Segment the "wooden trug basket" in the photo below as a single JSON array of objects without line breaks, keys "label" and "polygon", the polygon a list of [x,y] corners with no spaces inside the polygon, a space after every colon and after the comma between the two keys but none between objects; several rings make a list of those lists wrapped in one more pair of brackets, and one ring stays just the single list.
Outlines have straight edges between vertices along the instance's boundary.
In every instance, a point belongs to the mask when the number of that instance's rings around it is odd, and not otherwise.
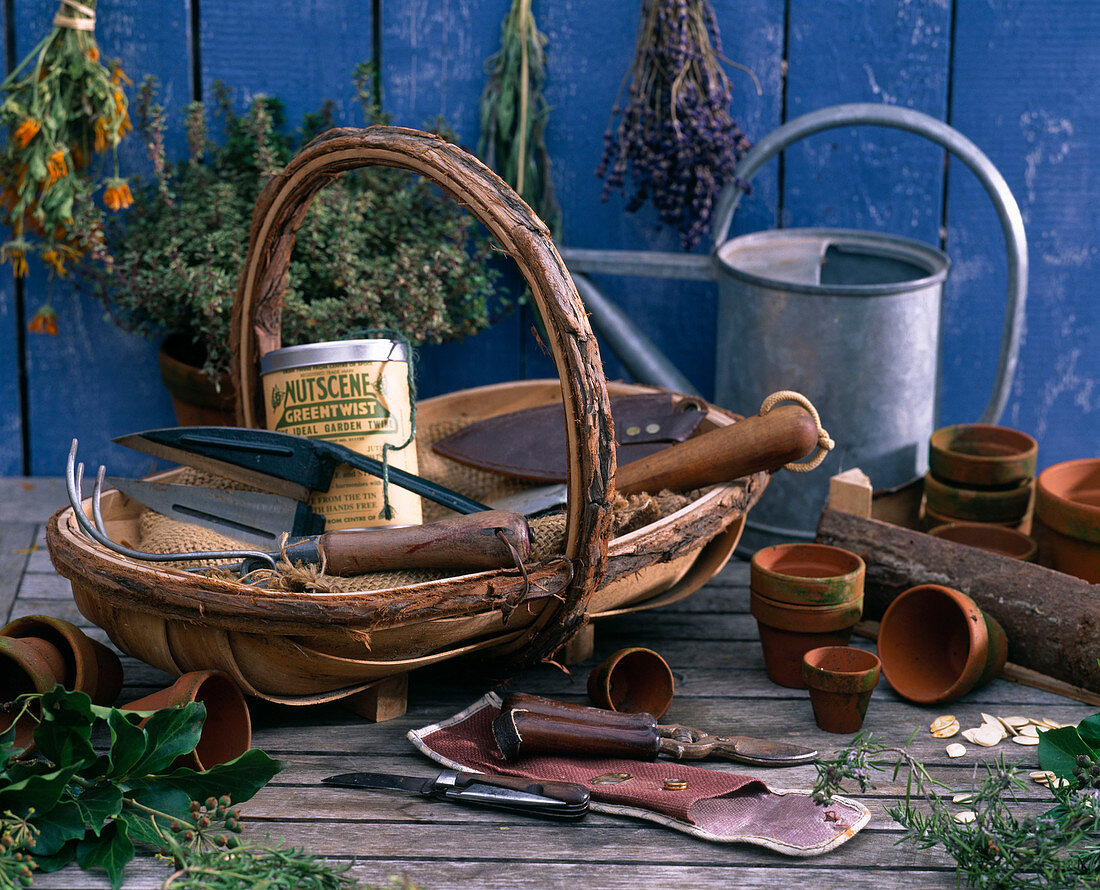
[{"label": "wooden trug basket", "polygon": [[[564,404],[568,443],[568,503],[564,556],[529,565],[526,582],[517,568],[487,571],[385,590],[349,593],[293,593],[270,590],[128,559],[86,538],[69,507],[50,520],[47,539],[54,566],[70,581],[79,611],[104,630],[121,650],[172,674],[211,667],[225,670],[251,696],[289,704],[312,704],[352,696],[384,681],[402,680],[413,669],[476,652],[490,652],[507,666],[517,667],[553,656],[592,619],[650,608],[680,600],[699,588],[725,564],[739,539],[746,512],[767,484],[766,472],[715,487],[684,509],[612,541],[610,509],[616,460],[608,397],[649,389],[605,382],[597,346],[579,296],[544,224],[506,183],[466,152],[432,135],[395,127],[332,130],[305,147],[261,193],[253,218],[248,255],[236,296],[232,333],[239,424],[262,427],[258,357],[280,346],[281,299],[295,234],[316,193],[341,172],[373,164],[402,168],[425,176],[467,207],[517,263],[542,314],[559,378],[480,387],[426,400],[417,405],[420,425],[448,418],[468,422],[557,400]],[[113,490],[102,497],[103,517],[113,540],[134,540],[139,508]],[[711,406],[698,432],[737,421],[737,416]]]}]

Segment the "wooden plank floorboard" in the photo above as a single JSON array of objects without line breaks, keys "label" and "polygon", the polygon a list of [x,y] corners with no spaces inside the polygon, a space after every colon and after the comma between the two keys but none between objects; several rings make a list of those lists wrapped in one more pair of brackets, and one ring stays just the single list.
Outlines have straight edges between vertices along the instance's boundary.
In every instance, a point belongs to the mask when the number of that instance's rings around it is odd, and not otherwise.
[{"label": "wooden plank floorboard", "polygon": [[[411,676],[407,715],[382,724],[369,723],[338,704],[302,708],[252,701],[253,743],[284,762],[285,769],[243,809],[248,833],[303,845],[337,862],[351,863],[354,878],[380,886],[391,875],[404,874],[428,890],[600,888],[634,890],[640,886],[736,886],[743,889],[823,885],[848,888],[955,887],[954,867],[944,852],[894,845],[903,832],[884,809],[901,801],[906,777],[878,776],[877,787],[856,796],[873,812],[869,825],[846,845],[824,856],[799,861],[752,845],[710,843],[639,820],[593,813],[583,824],[566,825],[431,802],[410,795],[332,789],[319,784],[327,774],[362,769],[430,777],[439,767],[408,743],[406,732],[452,716],[491,689],[526,691],[586,704],[585,678],[596,663],[623,645],[644,645],[656,649],[672,665],[677,696],[663,720],[719,732],[787,740],[831,754],[851,738],[817,730],[806,691],[774,686],[766,676],[754,619],[748,613],[749,565],[736,558],[699,593],[663,609],[598,621],[594,656],[564,672],[548,665],[529,669],[506,683],[479,662],[449,662]],[[980,780],[985,763],[1000,755],[1035,769],[1037,750],[1004,743],[989,750],[970,745],[966,756],[954,761],[945,754],[946,740],[931,739],[926,727],[938,713],[954,712],[965,727],[981,723],[981,713],[1029,715],[1076,723],[1093,709],[1053,694],[999,680],[948,707],[917,707],[900,699],[883,679],[874,694],[864,727],[886,742],[901,745],[916,731],[908,749],[951,789],[968,790]],[[108,638],[76,610],[68,583],[53,571],[43,541],[43,524],[60,489],[36,485],[30,504],[15,522],[0,519],[0,597],[14,615],[45,613],[68,618],[101,642]],[[809,789],[817,776],[812,766],[773,770],[713,760],[701,767],[760,777],[773,787]],[[171,683],[172,676],[123,654],[125,682],[119,701],[128,702]],[[103,877],[71,868],[37,878],[36,887],[93,889],[110,886]],[[128,868],[125,889],[159,887],[169,871],[145,854]],[[1040,813],[1051,806],[1050,793],[1036,784],[1020,792],[1018,813]],[[10,515],[17,490],[0,479],[0,503]],[[872,642],[856,638],[853,645],[872,649]]]}]

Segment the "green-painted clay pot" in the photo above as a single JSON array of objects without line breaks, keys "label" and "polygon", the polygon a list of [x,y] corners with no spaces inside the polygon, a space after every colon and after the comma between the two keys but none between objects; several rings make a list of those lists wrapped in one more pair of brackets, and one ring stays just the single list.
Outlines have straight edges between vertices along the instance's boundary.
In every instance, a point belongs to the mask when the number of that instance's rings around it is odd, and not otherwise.
[{"label": "green-painted clay pot", "polygon": [[872,692],[880,678],[881,663],[878,657],[867,651],[845,646],[831,646],[811,650],[804,655],[802,666],[802,677],[809,690],[816,721],[819,728],[831,733],[854,733],[861,729]]},{"label": "green-painted clay pot", "polygon": [[1030,505],[1034,485],[1032,480],[1026,480],[1005,489],[973,489],[942,482],[929,473],[925,477],[925,500],[927,509],[933,513],[948,517],[953,521],[1006,523],[1017,522],[1025,516]]},{"label": "green-painted clay pot", "polygon": [[750,586],[753,591],[770,600],[798,605],[835,605],[862,598],[865,572],[865,564],[857,554],[840,548],[815,543],[787,543],[762,548],[753,555],[750,567]]},{"label": "green-painted clay pot", "polygon": [[929,439],[929,466],[933,475],[944,482],[968,488],[1010,487],[1030,479],[1035,475],[1038,443],[1030,435],[1010,428],[986,424],[960,424],[937,429]]},{"label": "green-painted clay pot", "polygon": [[1100,583],[1100,458],[1087,458],[1053,465],[1040,474],[1037,484],[1036,512],[1047,532],[1053,567],[1059,571],[1079,577],[1091,583]]}]

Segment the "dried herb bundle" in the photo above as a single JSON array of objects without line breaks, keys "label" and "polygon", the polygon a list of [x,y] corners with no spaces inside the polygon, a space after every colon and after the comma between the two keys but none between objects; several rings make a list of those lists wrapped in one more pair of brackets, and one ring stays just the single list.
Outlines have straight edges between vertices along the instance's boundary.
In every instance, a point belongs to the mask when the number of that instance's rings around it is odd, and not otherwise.
[{"label": "dried herb bundle", "polygon": [[[108,67],[102,64],[94,36],[95,0],[63,0],[51,31],[0,85],[4,97],[0,109],[0,126],[8,136],[0,160],[3,191],[0,195],[0,221],[11,228],[11,237],[0,250],[0,259],[10,263],[17,278],[28,274],[27,255],[37,251],[53,273],[64,277],[75,258],[102,252],[102,209],[93,202],[98,186],[88,172],[94,155],[110,151],[114,156],[113,176],[106,178],[102,201],[109,210],[121,210],[133,202],[127,182],[118,173],[117,146],[131,129],[123,83],[130,83],[116,61]],[[36,317],[43,332],[56,333],[55,315],[50,309]]]},{"label": "dried herb bundle", "polygon": [[714,11],[707,0],[643,0],[635,54],[628,76],[628,100],[620,106],[618,98],[604,140],[604,152],[596,174],[605,180],[601,199],[606,201],[614,189],[623,189],[629,172],[634,190],[626,209],[632,213],[651,200],[662,222],[678,228],[684,248],[694,247],[708,228],[716,198],[750,144],[730,114],[731,85],[720,64],[721,42]]},{"label": "dried herb bundle", "polygon": [[545,135],[550,108],[542,92],[546,77],[546,36],[539,32],[531,8],[531,0],[515,0],[501,25],[501,49],[486,61],[487,84],[480,100],[480,135],[478,155],[511,185],[547,225],[556,239],[560,234],[561,212],[554,194]]}]

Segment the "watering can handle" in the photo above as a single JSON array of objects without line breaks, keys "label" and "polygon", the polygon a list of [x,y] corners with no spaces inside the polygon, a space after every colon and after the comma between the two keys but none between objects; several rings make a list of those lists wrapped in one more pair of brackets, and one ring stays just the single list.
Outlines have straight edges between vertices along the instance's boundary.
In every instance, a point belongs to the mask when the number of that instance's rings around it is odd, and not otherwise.
[{"label": "watering can handle", "polygon": [[[731,178],[746,185],[767,161],[794,142],[822,131],[845,126],[874,125],[894,128],[922,135],[944,147],[967,165],[982,183],[993,202],[1002,226],[1007,248],[1007,284],[1006,311],[995,382],[990,399],[978,422],[997,423],[1004,409],[1017,362],[1027,292],[1028,260],[1025,234],[1020,210],[1004,178],[985,155],[967,138],[946,124],[926,114],[906,108],[868,103],[854,103],[829,107],[805,114],[779,127],[753,146],[737,166]],[[712,232],[715,251],[726,241],[733,217],[744,190],[731,183],[723,191],[718,200]]]}]

